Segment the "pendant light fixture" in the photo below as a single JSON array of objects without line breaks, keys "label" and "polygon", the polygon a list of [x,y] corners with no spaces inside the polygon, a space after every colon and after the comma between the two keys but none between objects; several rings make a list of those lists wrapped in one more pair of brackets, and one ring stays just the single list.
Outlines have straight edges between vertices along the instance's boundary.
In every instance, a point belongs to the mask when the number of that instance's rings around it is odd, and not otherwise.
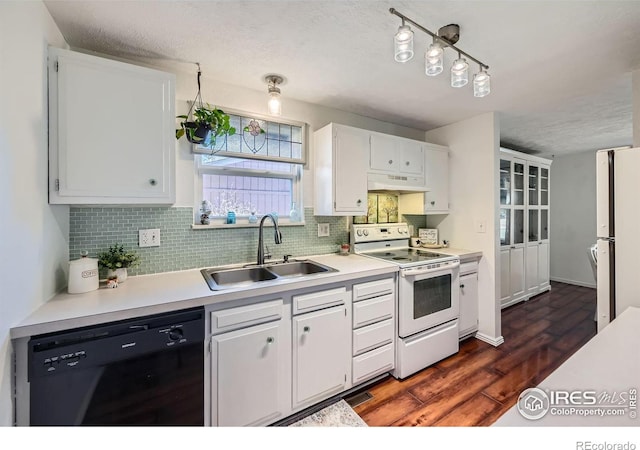
[{"label": "pendant light fixture", "polygon": [[264,79],[268,86],[268,93],[269,97],[268,102],[268,110],[269,114],[276,116],[280,116],[282,112],[281,97],[281,91],[278,85],[283,84],[284,79],[281,75],[272,74],[265,76],[265,79]]},{"label": "pendant light fixture", "polygon": [[413,58],[413,32],[407,22],[430,36],[434,39],[425,52],[425,75],[430,76],[436,76],[443,72],[445,48],[450,48],[458,53],[458,58],[454,61],[450,71],[452,87],[459,88],[467,85],[469,81],[469,63],[462,55],[479,65],[479,72],[474,75],[473,86],[475,97],[484,97],[490,93],[490,76],[488,72],[489,66],[455,46],[459,39],[460,27],[456,24],[450,24],[440,28],[437,34],[432,32],[394,9],[390,8],[389,12],[401,18],[402,22],[394,38],[395,47],[394,52],[395,61],[405,62]]}]

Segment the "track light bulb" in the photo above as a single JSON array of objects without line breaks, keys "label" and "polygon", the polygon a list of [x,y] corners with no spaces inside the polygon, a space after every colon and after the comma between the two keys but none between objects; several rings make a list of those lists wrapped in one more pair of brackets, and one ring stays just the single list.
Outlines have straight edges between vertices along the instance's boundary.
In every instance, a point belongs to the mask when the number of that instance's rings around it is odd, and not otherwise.
[{"label": "track light bulb", "polygon": [[442,47],[439,43],[434,41],[429,47],[425,53],[425,74],[428,76],[435,76],[440,74],[443,70],[443,59],[444,51]]},{"label": "track light bulb", "polygon": [[480,71],[474,75],[474,79],[473,83],[474,87],[474,97],[482,97],[487,96],[490,92],[490,75],[481,67]]},{"label": "track light bulb", "polygon": [[408,62],[414,56],[413,45],[413,32],[409,26],[403,23],[398,29],[398,30],[394,37],[394,57],[397,62]]},{"label": "track light bulb", "polygon": [[456,88],[465,86],[468,82],[468,71],[469,65],[465,59],[459,57],[453,64],[451,68],[451,86]]}]

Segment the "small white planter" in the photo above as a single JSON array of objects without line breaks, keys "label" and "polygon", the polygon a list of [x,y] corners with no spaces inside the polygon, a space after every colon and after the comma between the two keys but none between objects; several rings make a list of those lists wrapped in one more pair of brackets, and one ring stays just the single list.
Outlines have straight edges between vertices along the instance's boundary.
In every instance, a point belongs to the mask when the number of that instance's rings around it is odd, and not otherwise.
[{"label": "small white planter", "polygon": [[127,268],[119,268],[114,270],[112,269],[108,269],[107,272],[107,278],[117,276],[118,283],[122,283],[126,281],[128,275],[127,274]]}]

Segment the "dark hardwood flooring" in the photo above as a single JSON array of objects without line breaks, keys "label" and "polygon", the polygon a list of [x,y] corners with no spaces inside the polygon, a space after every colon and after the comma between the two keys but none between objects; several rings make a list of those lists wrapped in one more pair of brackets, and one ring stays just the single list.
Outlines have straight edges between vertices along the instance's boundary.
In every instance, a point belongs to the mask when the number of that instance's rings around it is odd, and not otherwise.
[{"label": "dark hardwood flooring", "polygon": [[596,289],[552,282],[552,289],[529,300],[502,310],[502,332],[505,342],[497,348],[471,337],[460,343],[460,352],[402,381],[388,378],[367,389],[373,398],[353,408],[369,426],[488,426],[515,404],[519,395],[524,389],[537,385],[570,356],[596,334],[596,324],[593,319],[596,305]]}]

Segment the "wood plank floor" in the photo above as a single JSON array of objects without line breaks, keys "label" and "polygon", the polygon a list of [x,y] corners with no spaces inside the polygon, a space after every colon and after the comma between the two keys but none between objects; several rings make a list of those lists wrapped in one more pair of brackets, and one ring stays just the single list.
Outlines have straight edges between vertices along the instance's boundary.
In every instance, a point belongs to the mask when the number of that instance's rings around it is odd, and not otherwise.
[{"label": "wood plank floor", "polygon": [[596,305],[596,289],[552,282],[552,289],[527,301],[502,310],[502,332],[506,342],[497,348],[471,337],[460,344],[460,352],[402,381],[388,378],[367,389],[373,398],[353,408],[369,426],[488,426],[515,404],[518,396],[524,389],[537,385],[570,356],[596,334],[596,324],[593,319]]}]

